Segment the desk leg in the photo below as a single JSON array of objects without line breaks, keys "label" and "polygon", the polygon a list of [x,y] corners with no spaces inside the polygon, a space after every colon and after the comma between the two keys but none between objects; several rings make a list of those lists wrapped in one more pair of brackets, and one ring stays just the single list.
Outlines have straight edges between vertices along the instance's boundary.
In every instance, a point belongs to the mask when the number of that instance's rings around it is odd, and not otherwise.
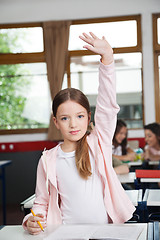
[{"label": "desk leg", "polygon": [[3,215],[3,225],[6,225],[6,195],[5,180],[5,169],[6,168],[2,167],[2,201]]}]

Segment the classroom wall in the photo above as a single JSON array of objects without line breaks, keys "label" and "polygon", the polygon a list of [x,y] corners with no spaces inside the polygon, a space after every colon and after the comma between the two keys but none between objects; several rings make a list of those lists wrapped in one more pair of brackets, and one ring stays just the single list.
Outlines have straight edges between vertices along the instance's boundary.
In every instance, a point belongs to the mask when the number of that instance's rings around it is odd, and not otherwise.
[{"label": "classroom wall", "polygon": [[[4,143],[0,143],[0,160],[10,160],[13,162],[5,168],[6,176],[6,195],[8,204],[19,204],[31,195],[33,195],[35,191],[36,178],[36,174],[38,162],[41,156],[44,149],[48,150],[56,146],[58,142],[44,141],[26,141],[28,142]],[[1,189],[0,187],[0,195],[1,197]],[[0,204],[2,200],[0,197],[0,202]]]},{"label": "classroom wall", "polygon": [[[12,160],[12,163],[5,168],[6,190],[6,200],[7,204],[19,204],[19,207],[21,202],[30,196],[34,194],[35,189],[37,164],[39,159],[41,155],[41,151],[31,151],[29,152],[18,152],[12,153],[14,152],[6,153],[0,153],[0,160]],[[3,196],[2,195],[2,190],[0,186],[0,196]],[[0,205],[2,202],[2,198],[0,197]]]},{"label": "classroom wall", "polygon": [[[110,1],[106,0],[45,0],[13,0],[6,0],[4,1],[0,1],[0,24],[45,21],[53,20],[76,19],[97,18],[104,17],[123,16],[127,15],[140,14],[142,15],[142,31],[143,53],[143,69],[144,91],[145,124],[155,121],[154,94],[153,56],[152,41],[152,13],[160,12],[160,0],[136,0],[132,1],[128,0],[114,0]],[[6,152],[0,151],[0,160],[7,159],[12,159],[12,164],[6,168],[7,192],[7,202],[19,203],[33,193],[35,185],[35,179],[37,163],[42,151],[18,152]],[[0,135],[0,143],[9,142],[39,141],[48,139],[46,134],[27,134],[21,135],[15,134],[17,135]],[[144,133],[143,128],[139,130],[133,130],[129,131],[129,137],[144,137]]]}]

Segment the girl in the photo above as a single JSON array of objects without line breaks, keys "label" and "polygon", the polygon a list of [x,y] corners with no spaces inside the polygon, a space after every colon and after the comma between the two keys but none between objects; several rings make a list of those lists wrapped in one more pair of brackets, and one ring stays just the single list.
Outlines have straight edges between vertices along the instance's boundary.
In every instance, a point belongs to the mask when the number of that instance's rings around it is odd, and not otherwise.
[{"label": "girl", "polygon": [[132,161],[136,158],[136,154],[127,144],[127,127],[126,123],[122,120],[118,119],[117,122],[116,128],[113,139],[112,144],[112,151],[113,157],[114,157],[120,160],[125,161]]},{"label": "girl", "polygon": [[145,146],[144,159],[147,160],[156,161],[160,160],[160,125],[157,123],[152,123],[144,126],[145,136],[145,140],[147,145]]},{"label": "girl", "polygon": [[61,90],[55,97],[53,101],[53,119],[56,126],[61,132],[64,139],[63,143],[48,151],[43,152],[43,155],[40,160],[37,172],[36,197],[33,208],[33,210],[37,216],[27,215],[23,221],[23,226],[32,234],[38,234],[41,230],[36,221],[41,221],[44,228],[48,225],[55,224],[106,223],[110,222],[117,223],[123,223],[132,217],[132,213],[136,210],[126,195],[116,175],[112,166],[112,139],[115,128],[117,112],[119,108],[116,102],[115,81],[115,76],[112,49],[104,37],[101,40],[92,33],[88,34],[84,33],[79,37],[89,45],[83,46],[87,49],[101,55],[101,59],[99,73],[99,91],[97,101],[95,117],[95,126],[91,133],[87,131],[91,116],[88,100],[83,93],[75,89],[69,89]]}]

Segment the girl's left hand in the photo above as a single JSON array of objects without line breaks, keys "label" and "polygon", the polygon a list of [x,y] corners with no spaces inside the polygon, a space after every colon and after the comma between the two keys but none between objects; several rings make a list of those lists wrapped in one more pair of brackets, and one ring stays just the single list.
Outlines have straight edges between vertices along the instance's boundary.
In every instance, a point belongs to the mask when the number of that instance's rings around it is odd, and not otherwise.
[{"label": "girl's left hand", "polygon": [[113,51],[110,45],[107,41],[104,36],[100,39],[95,35],[91,32],[90,33],[90,37],[88,34],[84,33],[83,32],[83,36],[79,36],[83,41],[89,44],[90,45],[86,45],[83,47],[93,52],[101,55],[103,64],[108,65],[112,63],[113,61]]},{"label": "girl's left hand", "polygon": [[136,158],[136,153],[135,152],[131,152],[127,154],[127,156],[130,161],[134,161]]}]

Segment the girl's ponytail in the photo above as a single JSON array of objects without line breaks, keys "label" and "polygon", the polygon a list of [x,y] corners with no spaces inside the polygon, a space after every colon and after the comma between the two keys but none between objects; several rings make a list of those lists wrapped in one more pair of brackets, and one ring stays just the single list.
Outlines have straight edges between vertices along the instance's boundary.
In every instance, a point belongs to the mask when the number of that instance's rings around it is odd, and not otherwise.
[{"label": "girl's ponytail", "polygon": [[92,175],[91,168],[90,160],[89,156],[88,147],[87,139],[86,138],[88,134],[89,136],[89,132],[87,131],[85,135],[77,142],[77,146],[75,156],[76,162],[76,166],[79,173],[82,178],[87,179],[88,179],[88,177]]}]

